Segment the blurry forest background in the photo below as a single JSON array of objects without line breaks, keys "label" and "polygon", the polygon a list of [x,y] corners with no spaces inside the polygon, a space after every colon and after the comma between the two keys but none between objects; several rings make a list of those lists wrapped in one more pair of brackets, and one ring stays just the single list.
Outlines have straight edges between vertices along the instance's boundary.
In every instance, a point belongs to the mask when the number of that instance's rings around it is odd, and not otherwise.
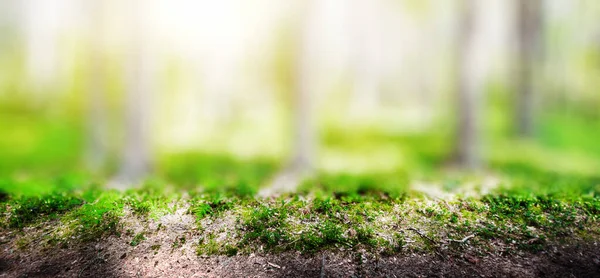
[{"label": "blurry forest background", "polygon": [[[254,194],[280,170],[299,169],[328,176],[368,176],[364,180],[382,181],[389,187],[409,185],[424,188],[442,175],[440,169],[485,170],[488,174],[477,186],[500,183],[493,178],[507,174],[542,181],[526,186],[542,192],[569,191],[584,194],[600,192],[600,2],[594,0],[473,0],[457,1],[409,0],[328,0],[292,1],[270,0],[170,1],[148,0],[4,0],[0,2],[0,176],[2,190],[26,194],[48,190],[27,181],[61,177],[77,180],[93,175],[95,181],[154,179],[195,190],[231,190],[240,194]],[[460,182],[450,179],[432,186],[438,190],[460,193]],[[558,177],[569,177],[565,184],[557,184]]]}]

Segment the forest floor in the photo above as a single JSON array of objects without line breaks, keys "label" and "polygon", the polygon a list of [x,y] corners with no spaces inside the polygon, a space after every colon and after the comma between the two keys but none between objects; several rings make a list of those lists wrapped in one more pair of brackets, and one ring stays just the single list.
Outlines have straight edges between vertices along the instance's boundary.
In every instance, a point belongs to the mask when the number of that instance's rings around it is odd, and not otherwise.
[{"label": "forest floor", "polygon": [[[92,184],[83,188],[79,178],[62,178],[40,185],[47,193],[27,195],[2,194],[0,241],[0,277],[407,277],[439,276],[450,277],[600,277],[600,199],[597,194],[597,180],[557,176],[541,179],[556,182],[586,184],[594,190],[585,195],[503,193],[465,194],[440,197],[424,194],[432,190],[421,182],[408,184],[408,188],[393,184],[393,177],[349,176],[320,176],[299,189],[301,193],[269,198],[257,198],[239,193],[248,189],[237,189],[238,194],[186,191],[182,194],[154,182],[123,192],[103,189]],[[490,184],[489,178],[463,177],[462,184]],[[24,181],[5,180],[2,188],[22,188]],[[513,176],[511,184],[518,184]]]}]

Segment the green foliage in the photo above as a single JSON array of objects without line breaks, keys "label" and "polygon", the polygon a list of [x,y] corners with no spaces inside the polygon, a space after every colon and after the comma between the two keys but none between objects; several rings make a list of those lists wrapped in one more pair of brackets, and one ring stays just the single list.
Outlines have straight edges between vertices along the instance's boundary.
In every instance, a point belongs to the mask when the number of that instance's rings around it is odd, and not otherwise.
[{"label": "green foliage", "polygon": [[294,246],[295,249],[306,252],[314,252],[334,245],[339,244],[347,243],[347,239],[343,236],[343,230],[341,226],[331,220],[325,220],[324,222],[320,223],[313,228],[306,232],[301,234],[299,240]]},{"label": "green foliage", "polygon": [[198,244],[197,250],[197,254],[200,255],[214,255],[219,253],[220,247],[214,238],[211,233],[209,239],[201,238]]},{"label": "green foliage", "polygon": [[163,162],[162,174],[167,180],[175,183],[179,186],[188,189],[195,189],[199,186],[205,193],[216,194],[229,194],[242,197],[252,196],[257,193],[258,187],[274,174],[277,169],[274,163],[266,160],[246,161],[241,161],[230,157],[224,156],[205,154],[183,154],[171,156]]},{"label": "green foliage", "polygon": [[171,199],[161,192],[151,191],[144,187],[144,188],[137,190],[131,190],[125,193],[125,195],[122,200],[123,204],[129,207],[135,215],[145,217],[150,216],[155,219],[172,211],[168,206]]},{"label": "green foliage", "polygon": [[261,205],[257,208],[253,209],[245,219],[244,223],[245,229],[248,231],[244,234],[243,242],[249,242],[255,240],[257,240],[270,249],[288,241],[287,228],[285,220],[289,214],[286,206],[278,207],[272,207]]},{"label": "green foliage", "polygon": [[343,237],[343,230],[341,226],[331,220],[327,220],[318,225],[318,230],[320,234],[322,240],[321,245],[330,245],[338,243],[343,243],[346,241]]},{"label": "green foliage", "polygon": [[28,115],[7,113],[0,109],[0,128],[3,132],[0,138],[0,161],[0,175],[5,177],[18,173],[34,173],[48,177],[80,170],[78,161],[80,157],[83,134],[79,125],[71,120],[54,118],[43,115]]},{"label": "green foliage", "polygon": [[600,137],[600,124],[597,119],[590,119],[574,116],[549,115],[541,122],[538,134],[538,139],[541,144],[550,148],[576,152],[582,152],[591,154],[600,158],[600,145],[598,141]]},{"label": "green foliage", "polygon": [[357,232],[356,239],[358,243],[362,243],[369,246],[375,246],[377,245],[377,241],[375,238],[375,233],[373,228],[371,227],[366,226],[364,227],[357,227],[356,232]]},{"label": "green foliage", "polygon": [[71,235],[82,241],[90,241],[98,239],[104,236],[117,235],[120,233],[120,220],[122,213],[123,201],[117,192],[102,192],[95,201],[91,203],[87,203],[65,216],[63,220],[69,225]]},{"label": "green foliage", "polygon": [[570,228],[574,226],[577,216],[586,214],[578,204],[571,204],[545,196],[532,197],[506,196],[487,196],[482,201],[489,206],[488,216],[492,219],[504,220],[508,218],[513,222],[518,223],[523,227],[532,227],[544,230],[555,235],[567,235]]},{"label": "green foliage", "polygon": [[146,238],[143,232],[136,234],[130,242],[129,244],[134,247],[138,245],[143,241],[146,239]]},{"label": "green foliage", "polygon": [[251,247],[253,242],[258,242],[264,249],[273,251],[296,250],[304,252],[314,252],[329,248],[354,248],[360,245],[374,248],[379,242],[376,238],[374,229],[370,226],[374,220],[368,210],[390,210],[389,205],[377,202],[371,203],[370,201],[351,203],[329,198],[315,198],[310,203],[299,199],[284,199],[268,204],[244,204],[254,207],[245,212],[241,228],[243,232],[239,247]]},{"label": "green foliage", "polygon": [[341,207],[339,206],[339,202],[333,199],[329,198],[321,199],[322,198],[317,198],[313,200],[313,210],[316,212],[321,214],[332,215],[341,210]]},{"label": "green foliage", "polygon": [[195,198],[189,203],[191,203],[189,211],[195,215],[198,220],[200,220],[204,218],[215,214],[219,214],[223,212],[232,209],[236,202],[235,198],[234,200],[226,198],[219,194],[214,195],[204,196],[203,197]]},{"label": "green foliage", "polygon": [[532,194],[543,194],[563,197],[585,195],[600,196],[600,175],[589,175],[578,173],[562,173],[541,169],[528,163],[520,162],[511,162],[509,163],[498,163],[493,166],[506,177],[505,179],[509,185],[502,189],[505,194],[528,196]]},{"label": "green foliage", "polygon": [[155,255],[159,249],[160,251],[161,246],[160,244],[156,244],[151,246],[151,250],[155,251]]},{"label": "green foliage", "polygon": [[408,170],[430,171],[436,168],[447,160],[452,151],[452,147],[449,137],[451,133],[446,125],[435,126],[433,130],[427,133],[409,134],[396,133],[370,127],[358,129],[353,125],[349,127],[341,128],[333,126],[324,131],[321,136],[321,143],[328,149],[338,149],[343,151],[352,153],[356,152],[365,155],[375,150],[385,149],[394,152],[393,155],[402,157],[403,161],[403,167],[396,169],[392,175],[398,175],[401,182]]},{"label": "green foliage", "polygon": [[362,196],[381,197],[389,197],[396,198],[400,197],[408,191],[408,180],[406,174],[398,173],[397,174],[363,175],[340,174],[336,175],[328,175],[324,174],[307,181],[301,186],[300,191],[306,193],[317,191],[322,195],[329,196],[333,195],[337,198],[358,198]]},{"label": "green foliage", "polygon": [[186,239],[185,236],[180,236],[182,237],[178,237],[173,241],[172,248],[172,249],[176,249],[181,247],[186,243]]},{"label": "green foliage", "polygon": [[23,197],[12,200],[8,205],[9,209],[8,226],[12,228],[22,228],[31,223],[48,219],[54,219],[60,214],[64,213],[82,205],[84,201],[74,196],[63,193],[57,193],[38,197]]}]

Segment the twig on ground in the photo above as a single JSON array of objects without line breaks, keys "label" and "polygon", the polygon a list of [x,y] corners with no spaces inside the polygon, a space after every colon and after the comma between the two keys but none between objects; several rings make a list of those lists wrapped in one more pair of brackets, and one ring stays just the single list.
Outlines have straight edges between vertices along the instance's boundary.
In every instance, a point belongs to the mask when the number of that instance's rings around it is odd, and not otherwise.
[{"label": "twig on ground", "polygon": [[450,239],[448,240],[451,242],[460,243],[464,243],[471,239],[475,237],[475,234],[470,234],[472,235],[469,235],[460,240]]},{"label": "twig on ground", "polygon": [[437,246],[438,244],[437,242],[426,235],[422,233],[422,232],[415,228],[411,227],[409,227],[408,230],[414,231],[416,233],[421,237],[428,240],[429,241],[433,244]]},{"label": "twig on ground", "polygon": [[266,263],[271,267],[279,269],[281,269],[281,265],[280,267],[279,265],[269,262]]}]

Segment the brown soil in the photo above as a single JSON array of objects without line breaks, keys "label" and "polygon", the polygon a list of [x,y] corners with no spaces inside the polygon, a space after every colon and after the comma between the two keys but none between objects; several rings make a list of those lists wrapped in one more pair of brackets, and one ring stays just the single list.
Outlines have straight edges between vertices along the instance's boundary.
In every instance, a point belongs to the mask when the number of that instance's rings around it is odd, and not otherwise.
[{"label": "brown soil", "polygon": [[546,251],[534,253],[524,252],[516,252],[509,255],[491,254],[479,255],[473,251],[448,254],[436,253],[430,254],[405,252],[391,256],[376,256],[365,251],[345,252],[326,251],[313,254],[302,254],[295,252],[289,252],[277,254],[256,254],[232,256],[197,256],[189,243],[181,247],[164,246],[157,250],[152,249],[156,242],[150,239],[135,247],[130,246],[125,238],[110,237],[102,241],[63,249],[59,247],[45,248],[30,247],[25,250],[16,249],[12,243],[5,243],[0,251],[0,277],[432,277],[600,277],[600,247],[598,242],[577,243],[547,246]]}]

